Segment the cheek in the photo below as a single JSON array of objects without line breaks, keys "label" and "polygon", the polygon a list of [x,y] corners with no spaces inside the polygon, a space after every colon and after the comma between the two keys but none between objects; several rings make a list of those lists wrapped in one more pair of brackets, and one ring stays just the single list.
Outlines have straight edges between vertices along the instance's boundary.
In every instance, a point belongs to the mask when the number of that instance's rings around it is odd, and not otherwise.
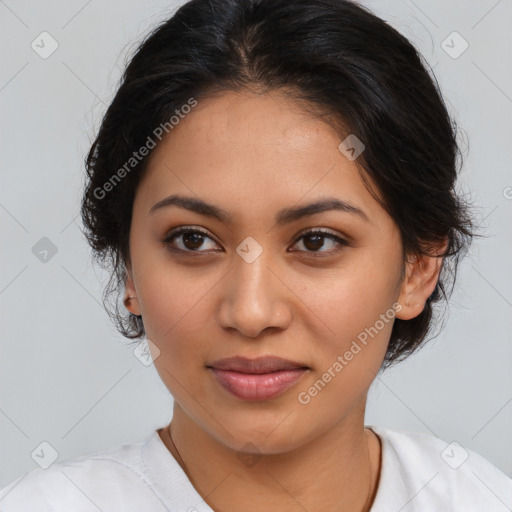
[{"label": "cheek", "polygon": [[213,313],[209,299],[212,289],[219,280],[218,276],[197,275],[192,280],[189,269],[186,273],[168,263],[159,267],[156,263],[149,272],[145,272],[145,278],[140,287],[139,294],[142,298],[144,324],[147,336],[159,349],[159,355],[155,362],[155,366],[162,379],[173,393],[179,393],[179,383],[186,380],[188,388],[193,378],[188,379],[187,375],[192,376],[203,370],[205,355],[215,340],[207,326],[212,324]]},{"label": "cheek", "polygon": [[365,256],[362,251],[358,254],[357,261],[334,273],[315,285],[311,282],[306,300],[311,309],[317,313],[323,324],[328,326],[329,330],[322,330],[323,334],[315,345],[314,352],[315,358],[319,363],[317,370],[320,376],[329,371],[325,378],[332,393],[343,393],[348,387],[356,391],[370,385],[380,367],[385,356],[396,313],[394,308],[396,283],[398,272],[391,257],[375,259],[375,253]]},{"label": "cheek", "polygon": [[183,404],[190,400],[189,395],[196,396],[201,396],[200,380],[196,378],[204,369],[204,352],[206,347],[204,326],[205,320],[204,304],[201,299],[206,293],[197,282],[198,290],[192,285],[186,288],[174,273],[164,279],[160,279],[148,284],[147,292],[144,296],[145,315],[144,320],[147,337],[155,343],[159,350],[159,355],[154,361],[155,367],[160,377],[172,395],[179,403]]},{"label": "cheek", "polygon": [[179,267],[167,261],[163,264],[154,264],[144,273],[144,277],[139,284],[138,294],[142,303],[144,323],[149,337],[149,332],[156,339],[166,343],[177,336],[177,332],[181,331],[186,327],[188,332],[201,325],[207,313],[203,311],[204,301],[215,284],[215,280],[198,270],[192,279],[190,276],[191,270],[180,271]]},{"label": "cheek", "polygon": [[[358,257],[358,263],[326,276],[322,280],[310,283],[309,291],[304,300],[334,332],[330,332],[332,338],[345,339],[356,337],[359,333],[372,326],[385,314],[394,303],[396,284],[395,277],[396,271],[378,263],[369,258],[366,263],[363,257]],[[388,317],[393,315],[388,312]]]},{"label": "cheek", "polygon": [[311,415],[312,420],[318,414],[324,417],[327,423],[337,421],[339,415],[351,409],[368,390],[377,375],[385,356],[396,313],[392,307],[393,299],[389,285],[378,273],[353,273],[348,278],[339,280],[329,288],[327,293],[316,297],[316,307],[321,313],[322,320],[335,332],[317,340],[314,351],[316,363],[313,373],[304,385],[297,390],[297,401],[305,407],[304,413]]}]

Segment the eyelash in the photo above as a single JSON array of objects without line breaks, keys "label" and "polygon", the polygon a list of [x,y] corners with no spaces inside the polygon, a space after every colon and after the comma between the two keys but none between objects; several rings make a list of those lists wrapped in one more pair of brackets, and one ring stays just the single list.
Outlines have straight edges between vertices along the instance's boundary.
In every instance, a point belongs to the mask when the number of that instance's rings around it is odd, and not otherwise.
[{"label": "eyelash", "polygon": [[[294,242],[293,246],[302,239],[314,235],[319,235],[339,243],[342,246],[330,251],[299,251],[315,257],[323,257],[335,254],[342,250],[348,243],[347,241],[332,233],[316,229],[301,234]],[[180,227],[168,234],[162,242],[163,245],[171,251],[177,253],[188,253],[194,256],[204,253],[208,254],[208,251],[175,249],[169,245],[180,235],[186,233],[190,234],[197,233],[204,235],[208,238],[212,239],[207,232],[197,228]]]}]

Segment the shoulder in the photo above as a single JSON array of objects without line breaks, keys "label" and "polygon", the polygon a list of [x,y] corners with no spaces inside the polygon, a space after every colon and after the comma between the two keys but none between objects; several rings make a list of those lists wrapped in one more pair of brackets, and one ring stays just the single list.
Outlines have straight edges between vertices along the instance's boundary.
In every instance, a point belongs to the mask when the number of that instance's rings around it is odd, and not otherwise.
[{"label": "shoulder", "polygon": [[382,442],[382,477],[387,478],[386,486],[393,477],[402,479],[403,494],[412,501],[403,511],[433,509],[468,512],[490,509],[497,512],[511,511],[512,507],[512,479],[478,453],[465,447],[457,441],[446,441],[434,435],[421,432],[398,430],[377,426],[369,426],[373,431],[378,434]]},{"label": "shoulder", "polygon": [[137,443],[127,444],[77,457],[61,462],[56,462],[46,469],[36,468],[19,477],[0,490],[0,511],[5,512],[19,512],[29,510],[33,512],[71,510],[78,512],[105,510],[141,510],[152,504],[151,510],[164,510],[152,489],[151,482],[147,481],[143,467],[142,448],[157,433],[153,432],[146,440]]}]

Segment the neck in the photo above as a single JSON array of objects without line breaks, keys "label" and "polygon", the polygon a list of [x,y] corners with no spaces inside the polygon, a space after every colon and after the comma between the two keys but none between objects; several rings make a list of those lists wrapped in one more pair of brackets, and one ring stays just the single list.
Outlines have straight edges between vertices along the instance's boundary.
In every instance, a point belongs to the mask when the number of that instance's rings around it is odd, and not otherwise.
[{"label": "neck", "polygon": [[241,453],[222,442],[199,427],[175,402],[173,418],[171,424],[158,433],[201,496],[215,511],[262,512],[274,507],[283,512],[302,510],[329,512],[368,512],[377,490],[380,468],[380,441],[373,432],[364,429],[364,414],[344,419],[327,431],[296,448],[282,453]]}]

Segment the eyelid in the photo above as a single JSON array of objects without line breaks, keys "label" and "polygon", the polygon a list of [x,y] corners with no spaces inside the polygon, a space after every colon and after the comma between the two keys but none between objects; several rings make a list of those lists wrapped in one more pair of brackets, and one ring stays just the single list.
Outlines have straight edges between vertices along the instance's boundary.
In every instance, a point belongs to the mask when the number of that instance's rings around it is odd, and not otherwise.
[{"label": "eyelid", "polygon": [[316,227],[309,227],[300,231],[296,237],[294,241],[295,244],[300,238],[307,234],[313,233],[317,233],[319,232],[323,234],[330,235],[340,238],[347,238],[343,236],[345,235],[337,234],[339,233],[333,231],[328,228]]}]

